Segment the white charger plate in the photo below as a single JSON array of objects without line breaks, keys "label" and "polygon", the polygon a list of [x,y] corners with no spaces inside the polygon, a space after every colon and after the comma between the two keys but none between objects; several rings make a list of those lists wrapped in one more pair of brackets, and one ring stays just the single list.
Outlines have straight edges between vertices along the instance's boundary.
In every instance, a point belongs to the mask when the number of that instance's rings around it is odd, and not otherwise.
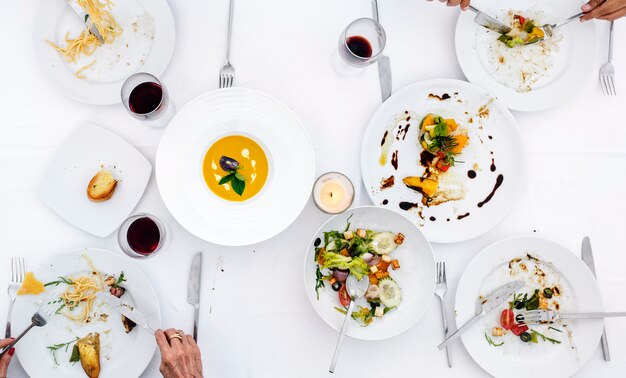
[{"label": "white charger plate", "polygon": [[[50,40],[58,45],[63,42],[66,32],[70,31],[70,36],[77,36],[85,26],[65,1],[44,1],[41,2],[34,21],[33,42],[36,59],[45,75],[60,92],[80,102],[99,105],[107,105],[121,103],[121,87],[126,78],[137,72],[147,72],[159,77],[165,70],[173,54],[175,39],[175,30],[173,16],[166,0],[114,0],[113,15],[122,28],[133,21],[146,12],[154,21],[152,26],[141,22],[137,32],[132,32],[133,27],[129,25],[121,38],[113,45],[106,45],[99,47],[95,54],[82,60],[80,64],[70,66],[65,60],[46,40]],[[78,79],[74,74],[77,68],[92,62],[96,57],[97,61],[93,68],[85,71],[86,79]],[[140,33],[150,33],[145,37]]]},{"label": "white charger plate", "polygon": [[[557,345],[541,341],[537,344],[524,343],[519,340],[505,339],[505,344],[500,347],[489,346],[483,333],[488,334],[493,326],[499,326],[500,311],[507,306],[505,302],[499,310],[492,311],[462,335],[462,341],[468,352],[478,365],[493,376],[520,377],[538,376],[561,377],[571,377],[585,365],[597,348],[603,327],[602,319],[568,321],[568,327],[571,331],[572,349],[565,331],[560,336],[562,343]],[[458,285],[455,301],[456,324],[459,328],[474,316],[479,295],[483,295],[513,279],[498,276],[494,271],[514,258],[528,253],[552,265],[556,271],[560,272],[562,285],[569,289],[573,304],[567,312],[583,312],[602,311],[603,306],[600,293],[595,279],[584,263],[575,254],[559,244],[546,239],[535,237],[515,237],[499,241],[483,249],[469,264],[462,275]],[[501,342],[500,338],[494,338],[494,342]]]},{"label": "white charger plate", "polygon": [[[80,363],[73,365],[69,361],[71,347],[66,354],[63,348],[55,353],[59,365],[55,365],[52,354],[46,347],[51,345],[70,341],[77,337],[83,337],[92,332],[100,333],[100,345],[101,378],[114,377],[139,377],[148,365],[156,349],[155,337],[138,326],[126,335],[119,313],[105,304],[96,302],[94,308],[98,314],[105,313],[109,315],[106,322],[95,319],[83,325],[74,322],[61,315],[53,316],[46,326],[32,329],[19,343],[15,354],[30,377],[65,378],[84,378],[85,374]],[[34,270],[35,277],[45,283],[56,280],[61,276],[74,276],[88,273],[92,270],[82,256],[84,252],[92,261],[94,266],[103,274],[114,274],[118,276],[122,270],[127,280],[123,285],[128,290],[121,299],[132,304],[146,314],[150,325],[156,328],[160,327],[161,317],[158,297],[151,284],[138,267],[131,262],[130,258],[106,250],[95,248],[83,248],[56,255],[45,262]],[[13,310],[12,321],[14,334],[29,326],[31,317],[37,310],[40,303],[48,299],[55,287],[50,285],[43,294],[35,295],[18,296]],[[63,291],[60,285],[56,290]]]},{"label": "white charger plate", "polygon": [[[459,242],[482,235],[500,222],[509,212],[517,201],[524,181],[525,169],[524,147],[517,123],[508,109],[484,90],[468,82],[446,79],[437,79],[417,83],[400,90],[381,105],[371,119],[363,139],[361,154],[361,167],[364,185],[370,198],[375,205],[385,207],[403,214],[419,226],[430,241],[440,243]],[[419,165],[420,153],[424,150],[418,143],[419,128],[421,121],[430,112],[449,118],[454,118],[461,126],[469,128],[470,143],[458,157],[459,163],[448,171],[461,176],[468,191],[464,199],[427,207],[421,205],[422,195],[406,187],[401,180],[407,176],[420,176],[424,170]],[[387,130],[392,138],[397,134],[401,136],[391,147],[387,164],[379,165],[382,138]],[[499,174],[503,175],[503,182],[489,202],[479,208],[476,204],[485,200],[494,187]],[[395,184],[392,188],[381,190],[381,179],[395,176]],[[410,121],[397,123],[394,119],[408,110],[415,113]],[[420,204],[421,209],[402,210],[398,205],[403,202]],[[398,170],[390,164],[392,152],[398,150]],[[405,137],[394,125],[411,125]],[[487,105],[488,117],[481,117],[477,114],[483,105]],[[443,101],[433,98],[430,94],[438,95],[449,94],[451,98]],[[466,171],[474,169],[477,173],[476,179],[469,179]],[[493,158],[496,170],[490,170]]]},{"label": "white charger plate", "polygon": [[[199,238],[216,244],[232,246],[250,245],[269,239],[284,230],[297,218],[309,199],[314,179],[315,163],[313,146],[305,127],[294,113],[284,104],[263,92],[241,88],[229,88],[208,92],[189,102],[178,112],[162,135],[156,156],[156,178],[163,201],[176,220],[187,230]],[[232,202],[220,198],[209,189],[203,178],[202,166],[205,153],[215,141],[229,135],[241,135],[251,138],[259,144],[267,155],[269,166],[268,178],[262,190],[252,198],[242,202]]]},{"label": "white charger plate", "polygon": [[[582,23],[575,21],[557,30],[557,36],[562,36],[558,51],[554,53],[553,67],[546,72],[542,79],[527,92],[519,92],[497,80],[492,73],[493,69],[485,59],[488,45],[487,39],[497,38],[497,34],[478,25],[473,21],[476,13],[468,11],[460,14],[456,27],[455,46],[458,61],[465,75],[469,81],[482,87],[491,93],[510,109],[524,111],[537,111],[553,108],[573,98],[597,73],[594,68],[597,55],[596,30],[594,22]],[[580,12],[582,2],[565,0],[544,1],[536,0],[506,0],[502,1],[485,0],[477,4],[481,10],[501,20],[506,20],[503,16],[510,10],[518,10],[523,12],[529,10],[543,10],[543,16],[537,21],[541,24],[558,22]]]},{"label": "white charger plate", "polygon": [[[143,195],[151,175],[152,167],[149,161],[134,147],[117,135],[103,128],[93,125],[87,124],[78,128],[64,141],[51,161],[37,188],[38,195],[47,206],[61,217],[76,227],[99,237],[105,237],[111,234],[131,213]],[[115,191],[109,200],[101,202],[91,202],[87,196],[87,186],[93,176],[102,168],[110,170],[118,181]]]},{"label": "white charger plate", "polygon": [[[319,292],[319,301],[315,288],[316,279],[315,242],[319,237],[323,242],[323,233],[332,230],[344,230],[349,219],[352,229],[362,228],[378,231],[390,231],[406,235],[404,242],[391,255],[399,260],[401,267],[398,271],[391,271],[391,275],[401,288],[402,294],[402,301],[400,305],[380,319],[375,319],[371,325],[362,328],[356,321],[349,323],[348,336],[364,340],[377,340],[386,339],[398,335],[412,327],[422,316],[430,303],[434,293],[436,275],[436,271],[432,248],[423,233],[407,219],[390,210],[369,206],[351,209],[331,218],[321,226],[308,245],[304,263],[304,283],[308,298],[318,314],[329,326],[339,331],[345,316],[337,311],[334,307],[340,307],[337,292],[333,291],[327,283]],[[362,297],[357,304],[363,305],[367,302]]]}]

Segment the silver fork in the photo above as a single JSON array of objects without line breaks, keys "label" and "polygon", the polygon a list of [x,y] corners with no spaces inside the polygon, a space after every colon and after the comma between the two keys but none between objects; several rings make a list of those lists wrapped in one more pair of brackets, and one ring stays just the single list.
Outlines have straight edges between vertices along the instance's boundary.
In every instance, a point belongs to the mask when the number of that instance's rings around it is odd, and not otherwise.
[{"label": "silver fork", "polygon": [[224,65],[220,71],[220,77],[219,88],[227,88],[232,87],[234,79],[235,74],[235,70],[229,61],[231,41],[231,37],[232,25],[234,0],[230,0],[229,18],[228,25],[227,44],[226,61]]},{"label": "silver fork", "polygon": [[[444,336],[447,337],[448,335],[448,328],[446,312],[445,307],[444,297],[447,291],[447,284],[446,275],[445,262],[437,262],[437,283],[435,289],[435,294],[440,298],[442,314],[443,325],[444,331]],[[448,347],[446,347],[446,353],[448,365],[451,369],[452,366],[451,361],[450,352]]]},{"label": "silver fork", "polygon": [[558,22],[554,24],[545,24],[539,27],[544,33],[544,40],[551,38],[554,34],[554,30],[563,26],[575,20],[580,19],[584,14],[584,12],[580,12],[564,20]]},{"label": "silver fork", "polygon": [[40,307],[35,314],[31,317],[31,324],[12,342],[0,352],[0,358],[7,352],[28,332],[34,327],[41,327],[46,325],[50,319],[62,306],[60,301],[56,295],[51,295]]},{"label": "silver fork", "polygon": [[612,61],[613,41],[614,21],[610,21],[610,25],[608,55],[608,62],[601,67],[599,73],[599,78],[604,95],[616,96],[616,90],[614,82],[615,73],[615,69],[611,62]]},{"label": "silver fork", "polygon": [[553,323],[561,319],[596,319],[608,317],[626,317],[626,312],[600,312],[578,313],[558,313],[552,310],[532,310],[522,314],[524,323],[530,324]]},{"label": "silver fork", "polygon": [[5,334],[5,338],[11,337],[11,322],[12,310],[16,297],[17,292],[22,283],[24,279],[25,273],[25,265],[24,258],[20,257],[12,257],[11,262],[11,276],[9,285],[7,291],[10,298],[10,302],[7,319]]}]

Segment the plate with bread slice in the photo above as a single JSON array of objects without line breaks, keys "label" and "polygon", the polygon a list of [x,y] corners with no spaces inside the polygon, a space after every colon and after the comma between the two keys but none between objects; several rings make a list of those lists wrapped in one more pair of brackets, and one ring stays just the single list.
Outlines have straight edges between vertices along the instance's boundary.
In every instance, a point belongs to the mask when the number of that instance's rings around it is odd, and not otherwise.
[{"label": "plate with bread slice", "polygon": [[131,213],[143,195],[152,171],[152,165],[136,148],[115,134],[98,126],[87,124],[79,127],[63,142],[55,156],[51,160],[47,170],[42,178],[37,190],[39,196],[47,206],[62,218],[76,227],[99,237],[105,237],[111,234]]}]

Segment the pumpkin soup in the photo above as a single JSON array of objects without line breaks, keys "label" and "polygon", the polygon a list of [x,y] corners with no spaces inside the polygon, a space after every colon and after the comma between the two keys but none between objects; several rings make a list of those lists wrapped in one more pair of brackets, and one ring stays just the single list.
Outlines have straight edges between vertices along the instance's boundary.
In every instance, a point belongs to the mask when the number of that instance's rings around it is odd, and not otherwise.
[{"label": "pumpkin soup", "polygon": [[253,139],[239,135],[232,135],[221,138],[212,144],[205,155],[203,163],[203,174],[205,182],[211,191],[221,198],[230,201],[244,201],[253,197],[262,189],[267,179],[269,170],[268,161],[264,151]]}]

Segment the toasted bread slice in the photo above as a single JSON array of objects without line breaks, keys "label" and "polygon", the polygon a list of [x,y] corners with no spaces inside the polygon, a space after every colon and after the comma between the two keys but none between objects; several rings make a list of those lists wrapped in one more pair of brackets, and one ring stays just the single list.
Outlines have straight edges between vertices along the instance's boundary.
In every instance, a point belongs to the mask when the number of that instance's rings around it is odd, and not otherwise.
[{"label": "toasted bread slice", "polygon": [[86,336],[78,340],[77,344],[79,352],[81,364],[85,372],[89,378],[98,378],[100,371],[100,346],[99,333],[95,332],[96,333],[90,333]]},{"label": "toasted bread slice", "polygon": [[117,180],[113,176],[111,172],[103,169],[98,172],[91,180],[88,185],[87,189],[87,193],[88,197],[91,201],[98,202],[105,201],[111,198],[115,190],[117,184]]}]

